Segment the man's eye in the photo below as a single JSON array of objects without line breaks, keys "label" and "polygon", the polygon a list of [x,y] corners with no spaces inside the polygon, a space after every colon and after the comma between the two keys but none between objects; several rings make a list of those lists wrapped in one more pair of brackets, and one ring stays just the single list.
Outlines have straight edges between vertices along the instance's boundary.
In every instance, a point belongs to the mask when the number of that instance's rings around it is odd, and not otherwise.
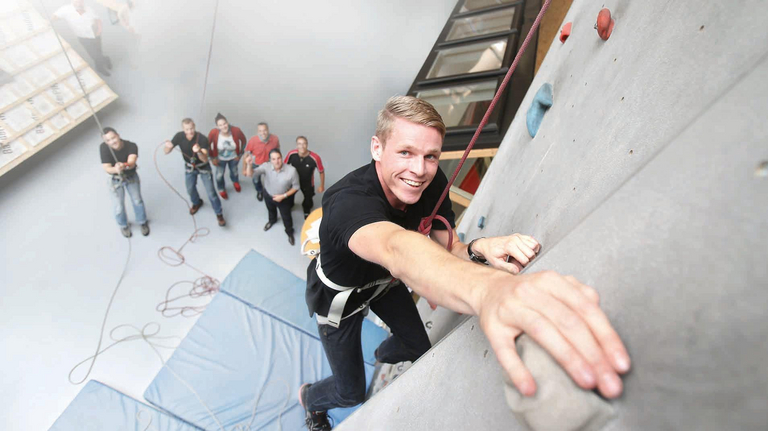
[{"label": "man's eye", "polygon": [[399,152],[399,153],[404,156],[408,155],[409,153],[408,151],[404,150],[402,151]]}]

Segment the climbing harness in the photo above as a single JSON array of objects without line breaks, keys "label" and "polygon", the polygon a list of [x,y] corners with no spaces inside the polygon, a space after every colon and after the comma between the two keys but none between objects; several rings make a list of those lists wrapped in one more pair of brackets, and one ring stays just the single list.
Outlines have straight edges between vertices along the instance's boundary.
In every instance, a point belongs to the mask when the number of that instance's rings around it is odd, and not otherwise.
[{"label": "climbing harness", "polygon": [[[320,255],[316,259],[316,272],[321,281],[328,287],[339,292],[334,297],[329,309],[328,316],[322,316],[316,313],[316,319],[319,324],[326,324],[338,329],[340,321],[361,312],[366,316],[371,302],[385,293],[393,286],[399,284],[400,280],[391,276],[376,280],[359,287],[348,287],[337,284],[330,280],[324,273],[322,269]],[[346,316],[342,315],[347,302],[352,293],[359,293],[370,288],[376,288],[373,295],[367,300],[353,311]]]}]

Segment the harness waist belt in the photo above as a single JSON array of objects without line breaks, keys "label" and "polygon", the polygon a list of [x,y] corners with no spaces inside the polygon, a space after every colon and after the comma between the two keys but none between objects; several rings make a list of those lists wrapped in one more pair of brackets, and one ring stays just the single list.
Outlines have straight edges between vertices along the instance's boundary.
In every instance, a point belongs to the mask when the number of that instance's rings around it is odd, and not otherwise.
[{"label": "harness waist belt", "polygon": [[[339,292],[334,296],[328,312],[328,316],[322,316],[316,313],[316,319],[319,324],[327,324],[337,328],[342,320],[364,310],[366,310],[371,302],[383,293],[390,287],[400,282],[400,280],[391,276],[370,282],[361,287],[347,287],[339,285],[331,281],[324,273],[321,266],[320,255],[316,259],[316,272],[321,281],[327,286]],[[353,292],[360,292],[376,286],[374,294],[366,301],[348,315],[343,317],[343,312],[347,302]]]}]

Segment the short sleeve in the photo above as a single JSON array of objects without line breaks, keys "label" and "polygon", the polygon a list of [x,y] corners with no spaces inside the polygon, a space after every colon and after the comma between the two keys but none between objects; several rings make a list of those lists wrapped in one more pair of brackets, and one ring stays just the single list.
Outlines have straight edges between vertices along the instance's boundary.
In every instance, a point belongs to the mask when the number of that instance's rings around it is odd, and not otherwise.
[{"label": "short sleeve", "polygon": [[[438,169],[432,184],[434,196],[433,203],[429,209],[430,213],[434,208],[434,206],[445,188],[448,184],[447,178],[441,169]],[[452,202],[447,195],[441,204],[437,214],[445,218],[449,223],[451,227],[455,229],[455,214],[452,208]],[[446,226],[439,220],[434,220],[432,224],[432,229],[441,230],[446,230]]]},{"label": "short sleeve", "polygon": [[107,144],[103,143],[100,146],[100,153],[101,163],[106,164],[114,164],[114,160],[110,153],[108,147],[107,149]]},{"label": "short sleeve", "polygon": [[70,5],[65,5],[56,10],[53,15],[58,18],[61,19],[66,19],[67,14],[67,10]]},{"label": "short sleeve", "polygon": [[298,171],[294,168],[293,170],[292,179],[292,188],[296,190],[300,190],[299,179]]},{"label": "short sleeve", "polygon": [[324,168],[322,162],[321,157],[315,153],[310,153],[312,154],[317,166],[318,172],[320,173],[324,173]]},{"label": "short sleeve", "polygon": [[136,143],[131,142],[129,148],[129,155],[132,154],[139,156],[138,155],[138,147]]},{"label": "short sleeve", "polygon": [[210,147],[209,140],[201,133],[200,132],[198,143],[201,149],[210,149]]},{"label": "short sleeve", "polygon": [[181,144],[181,140],[183,135],[183,132],[178,132],[172,139],[171,141],[174,146],[178,146]]},{"label": "short sleeve", "polygon": [[341,191],[334,195],[329,205],[323,207],[323,223],[328,225],[329,240],[339,249],[348,248],[349,241],[355,232],[366,225],[383,221],[388,221],[386,205],[378,197],[368,195],[358,189],[348,191]]}]

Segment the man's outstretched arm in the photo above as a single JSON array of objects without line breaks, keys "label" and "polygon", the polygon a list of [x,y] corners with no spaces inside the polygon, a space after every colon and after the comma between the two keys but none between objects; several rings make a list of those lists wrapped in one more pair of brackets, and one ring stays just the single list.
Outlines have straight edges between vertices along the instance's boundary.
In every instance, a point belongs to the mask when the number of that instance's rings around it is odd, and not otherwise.
[{"label": "man's outstretched arm", "polygon": [[630,362],[626,349],[600,307],[597,292],[570,276],[563,276],[551,271],[520,275],[515,275],[461,259],[419,233],[408,231],[390,222],[377,222],[358,229],[349,240],[349,248],[360,257],[383,266],[419,294],[432,302],[461,313],[477,315],[500,363],[520,392],[528,397],[536,392],[535,382],[517,354],[514,339],[524,331],[547,350],[582,388],[589,389],[597,387],[605,397],[614,398],[622,393],[622,383],[619,375],[629,370]]}]

